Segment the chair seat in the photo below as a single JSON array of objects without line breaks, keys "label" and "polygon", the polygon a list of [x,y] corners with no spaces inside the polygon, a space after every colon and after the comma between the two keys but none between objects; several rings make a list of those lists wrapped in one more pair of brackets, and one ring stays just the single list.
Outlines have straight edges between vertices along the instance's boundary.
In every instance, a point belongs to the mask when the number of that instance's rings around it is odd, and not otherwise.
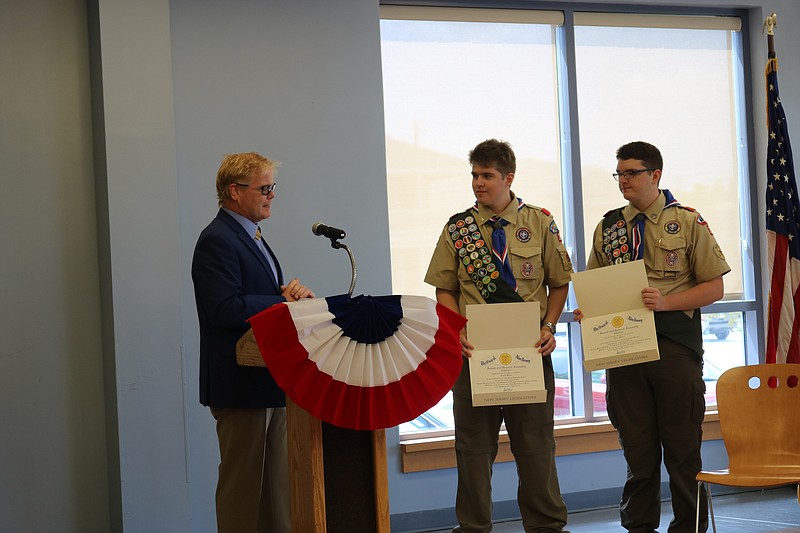
[{"label": "chair seat", "polygon": [[800,467],[792,468],[775,468],[770,471],[750,472],[744,471],[732,472],[728,469],[699,472],[696,477],[697,481],[706,482],[728,486],[749,487],[765,487],[776,486],[795,483],[800,483]]}]

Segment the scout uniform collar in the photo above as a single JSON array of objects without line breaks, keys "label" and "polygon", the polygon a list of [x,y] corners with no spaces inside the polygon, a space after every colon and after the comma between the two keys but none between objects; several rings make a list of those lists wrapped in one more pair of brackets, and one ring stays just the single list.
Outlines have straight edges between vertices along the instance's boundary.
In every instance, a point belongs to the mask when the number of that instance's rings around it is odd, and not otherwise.
[{"label": "scout uniform collar", "polygon": [[668,189],[662,189],[655,201],[645,210],[641,211],[630,203],[622,209],[622,215],[626,222],[632,223],[637,214],[641,212],[645,214],[646,218],[656,223],[662,212],[669,207],[680,206],[680,204]]},{"label": "scout uniform collar", "polygon": [[511,224],[516,225],[519,211],[524,207],[524,203],[521,198],[516,197],[512,190],[511,195],[511,201],[504,211],[496,215],[491,209],[476,202],[471,209],[478,225],[482,226],[488,222],[490,218],[497,216],[502,218]]}]

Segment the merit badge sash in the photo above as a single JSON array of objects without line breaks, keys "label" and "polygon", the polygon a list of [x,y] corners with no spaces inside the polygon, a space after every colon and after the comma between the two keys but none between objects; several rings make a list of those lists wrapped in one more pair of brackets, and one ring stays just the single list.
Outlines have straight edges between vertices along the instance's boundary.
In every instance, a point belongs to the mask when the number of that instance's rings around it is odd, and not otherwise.
[{"label": "merit badge sash", "polygon": [[[602,222],[603,248],[608,264],[616,264],[643,259],[644,237],[644,219],[637,219],[633,225],[627,224],[623,214],[623,208],[618,208],[606,213]],[[664,209],[681,206],[669,190],[664,189],[665,201]]]},{"label": "merit badge sash", "polygon": [[448,230],[460,261],[486,303],[495,303],[518,302],[525,301],[504,281],[500,271],[501,267],[497,264],[478,227],[471,209],[453,216],[449,221]]}]

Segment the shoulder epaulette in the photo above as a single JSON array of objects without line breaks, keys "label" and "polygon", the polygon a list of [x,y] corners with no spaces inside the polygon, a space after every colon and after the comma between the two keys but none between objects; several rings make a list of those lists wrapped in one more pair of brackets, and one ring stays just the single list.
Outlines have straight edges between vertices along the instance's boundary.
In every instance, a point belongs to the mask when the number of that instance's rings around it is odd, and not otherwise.
[{"label": "shoulder epaulette", "polygon": [[551,212],[544,208],[539,206],[527,203],[523,203],[522,205],[521,203],[520,209],[525,208],[527,208],[542,212],[544,214],[547,216],[551,216]]}]

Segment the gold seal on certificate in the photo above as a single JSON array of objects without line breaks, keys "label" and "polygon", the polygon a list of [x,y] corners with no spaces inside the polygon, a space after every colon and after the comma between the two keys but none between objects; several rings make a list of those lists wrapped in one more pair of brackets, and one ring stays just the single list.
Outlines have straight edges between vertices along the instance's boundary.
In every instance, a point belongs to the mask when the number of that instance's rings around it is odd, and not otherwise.
[{"label": "gold seal on certificate", "polygon": [[584,356],[584,367],[588,371],[624,366],[660,359],[653,311],[646,308],[641,298],[641,290],[648,285],[644,262],[639,260],[572,274],[573,288],[580,308],[584,316],[581,322],[581,333]]},{"label": "gold seal on certificate", "polygon": [[468,339],[474,346],[469,364],[473,406],[501,405],[545,402],[547,395],[545,387],[541,355],[534,346],[540,335],[539,321],[540,307],[538,302],[516,302],[512,303],[467,305],[466,309]]}]

